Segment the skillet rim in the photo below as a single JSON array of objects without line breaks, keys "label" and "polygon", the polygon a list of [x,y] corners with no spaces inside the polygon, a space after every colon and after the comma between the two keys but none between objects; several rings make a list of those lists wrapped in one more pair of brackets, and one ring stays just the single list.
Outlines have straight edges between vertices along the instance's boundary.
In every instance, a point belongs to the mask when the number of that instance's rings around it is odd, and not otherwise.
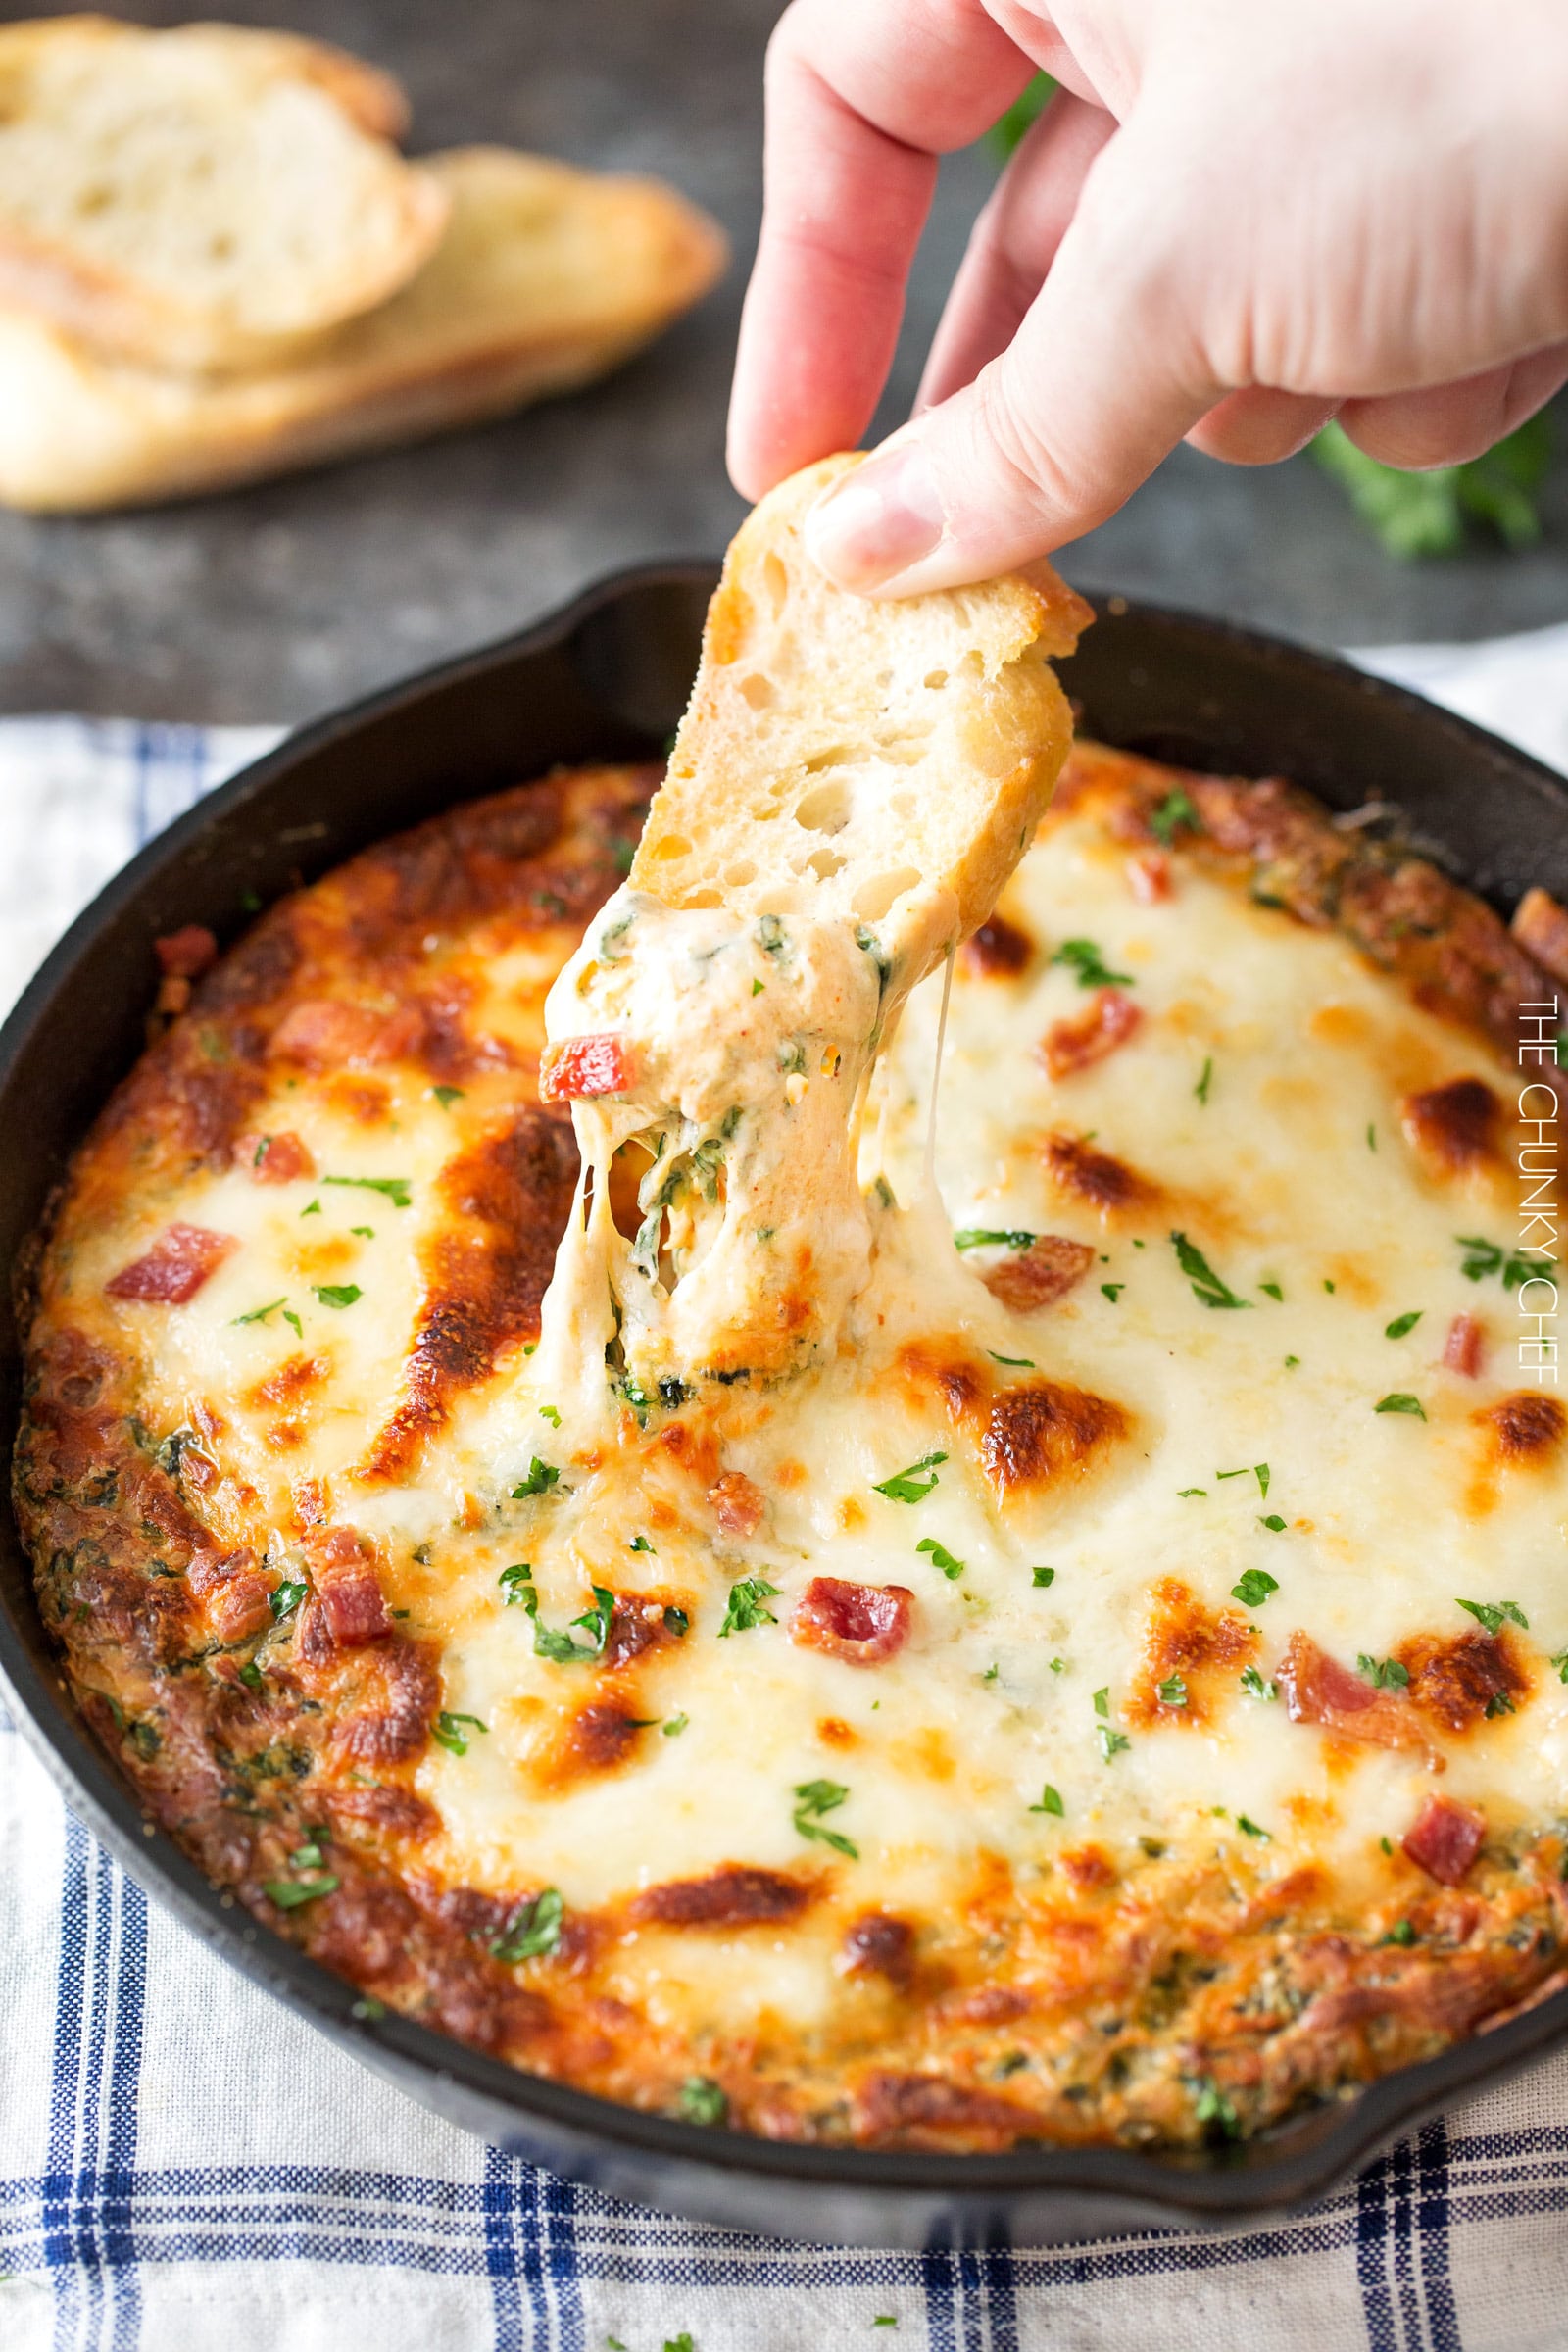
[{"label": "skillet rim", "polygon": [[[422,2104],[513,2150],[634,2199],[769,2233],[865,2245],[995,2239],[1047,2243],[1151,2226],[1210,2228],[1260,2223],[1333,2191],[1383,2146],[1458,2098],[1492,2088],[1568,2040],[1568,1992],[1243,2144],[1195,2153],[1039,2145],[997,2156],[814,2147],[732,2134],[610,2101],[506,2065],[392,2012],[369,2017],[357,1990],[250,1917],[231,1894],[216,1889],[165,1833],[154,1830],[69,1699],[31,1602],[31,1566],[8,1510],[0,1524],[0,1697],[63,1796],[137,1882],[241,1972]],[[711,560],[631,565],[597,582],[529,626],[374,691],[290,734],[154,837],[97,895],[47,956],[0,1029],[0,1121],[31,1039],[89,954],[120,928],[140,930],[143,902],[185,854],[241,811],[264,823],[268,791],[317,756],[441,693],[485,686],[512,667],[564,652],[596,617],[646,597],[706,595],[717,573]],[[1185,638],[1275,673],[1285,692],[1361,695],[1438,752],[1445,740],[1546,808],[1560,826],[1568,859],[1568,785],[1544,762],[1418,695],[1322,652],[1237,624],[1102,590],[1094,605],[1169,646]],[[607,735],[627,732],[620,714],[607,721]],[[314,871],[341,861],[337,848]]]}]

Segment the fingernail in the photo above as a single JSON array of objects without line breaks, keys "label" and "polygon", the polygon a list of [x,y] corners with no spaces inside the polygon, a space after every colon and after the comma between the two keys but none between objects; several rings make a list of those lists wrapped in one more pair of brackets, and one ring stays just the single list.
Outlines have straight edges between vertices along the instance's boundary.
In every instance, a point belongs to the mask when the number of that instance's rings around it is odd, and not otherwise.
[{"label": "fingernail", "polygon": [[839,585],[863,594],[874,590],[931,553],[943,537],[945,518],[934,472],[920,442],[911,441],[875,456],[823,494],[808,512],[805,523],[806,546],[815,563]]}]

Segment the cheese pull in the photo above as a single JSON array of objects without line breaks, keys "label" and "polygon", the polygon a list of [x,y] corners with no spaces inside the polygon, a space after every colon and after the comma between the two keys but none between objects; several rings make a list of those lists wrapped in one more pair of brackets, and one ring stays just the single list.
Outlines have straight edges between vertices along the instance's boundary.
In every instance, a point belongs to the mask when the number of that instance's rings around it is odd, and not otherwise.
[{"label": "cheese pull", "polygon": [[846,1309],[867,1280],[873,1236],[857,1170],[858,1120],[873,1060],[910,990],[988,915],[1043,814],[1071,738],[1070,712],[1049,659],[1071,651],[1089,609],[1045,566],[978,587],[876,604],[839,590],[807,556],[801,526],[815,496],[858,459],[840,456],[793,476],[761,503],[735,537],[708,615],[698,678],[625,886],[611,900],[549,996],[542,1093],[570,1102],[585,1172],[584,1200],[564,1243],[545,1315],[545,1352],[579,1356],[603,1331],[612,1371],[634,1405],[709,1381],[730,1386],[792,1376],[832,1355]]}]

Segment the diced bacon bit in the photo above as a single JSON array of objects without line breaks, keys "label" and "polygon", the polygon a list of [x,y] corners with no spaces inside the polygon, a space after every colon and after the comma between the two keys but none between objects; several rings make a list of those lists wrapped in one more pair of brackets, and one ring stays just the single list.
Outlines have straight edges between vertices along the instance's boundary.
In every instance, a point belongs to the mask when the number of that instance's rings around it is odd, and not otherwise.
[{"label": "diced bacon bit", "polygon": [[1134,899],[1145,905],[1157,904],[1171,899],[1174,887],[1170,861],[1163,850],[1155,848],[1138,852],[1128,858],[1125,870],[1129,889]]},{"label": "diced bacon bit", "polygon": [[1480,1811],[1444,1796],[1430,1796],[1415,1823],[1401,1840],[1403,1853],[1430,1876],[1449,1887],[1460,1884],[1476,1859],[1487,1830],[1486,1816]]},{"label": "diced bacon bit", "polygon": [[393,1630],[368,1546],[353,1527],[338,1526],[308,1531],[302,1544],[326,1628],[335,1646],[348,1647],[378,1640]]},{"label": "diced bacon bit", "polygon": [[218,940],[209,928],[191,923],[154,941],[154,949],[162,976],[189,981],[201,978],[217,959],[219,952]]},{"label": "diced bacon bit", "polygon": [[913,1593],[898,1585],[875,1587],[821,1576],[810,1581],[790,1621],[790,1638],[799,1645],[816,1648],[855,1666],[875,1666],[896,1654],[905,1645],[910,1630]]},{"label": "diced bacon bit", "polygon": [[1081,1018],[1054,1023],[1042,1042],[1040,1054],[1050,1078],[1058,1081],[1100,1061],[1133,1036],[1143,1020],[1140,1008],[1118,988],[1097,990],[1092,1005]]},{"label": "diced bacon bit", "polygon": [[1427,1737],[1404,1691],[1387,1687],[1377,1688],[1319,1648],[1309,1637],[1298,1631],[1293,1634],[1276,1673],[1286,1698],[1289,1715],[1292,1721],[1313,1723],[1348,1737],[1390,1747],[1425,1746]]},{"label": "diced bacon bit", "polygon": [[1049,1233],[1038,1237],[1023,1250],[1005,1257],[981,1277],[990,1293],[1014,1312],[1028,1312],[1054,1302],[1073,1288],[1093,1264],[1096,1252],[1092,1246]]},{"label": "diced bacon bit", "polygon": [[1033,952],[1034,943],[1026,932],[996,914],[980,925],[965,943],[961,953],[965,969],[979,976],[1014,976],[1025,968]]},{"label": "diced bacon bit", "polygon": [[1482,1368],[1485,1351],[1485,1328],[1478,1317],[1462,1311],[1451,1320],[1441,1360],[1446,1368],[1470,1378],[1478,1376]]},{"label": "diced bacon bit", "polygon": [[539,1086],[541,1100],[547,1102],[616,1095],[625,1092],[631,1083],[630,1063],[623,1040],[615,1033],[589,1033],[547,1047],[542,1057]]},{"label": "diced bacon bit", "polygon": [[240,1136],[234,1148],[234,1162],[257,1183],[273,1185],[314,1177],[317,1165],[309,1149],[293,1130],[270,1133],[256,1133]]},{"label": "diced bacon bit", "polygon": [[257,1553],[247,1545],[220,1554],[202,1547],[194,1551],[187,1566],[186,1577],[191,1592],[199,1599],[206,1599],[220,1592],[236,1581],[255,1572],[258,1566]]},{"label": "diced bacon bit", "polygon": [[107,1295],[117,1298],[150,1302],[184,1304],[194,1298],[217,1268],[240,1247],[235,1237],[178,1222],[172,1224],[145,1254],[124,1266],[104,1285]]},{"label": "diced bacon bit", "polygon": [[406,1005],[384,1012],[339,1000],[305,1000],[293,1005],[273,1031],[268,1046],[269,1058],[292,1059],[325,1072],[347,1066],[378,1063],[412,1054],[422,1040],[425,1019],[418,1005]]},{"label": "diced bacon bit", "polygon": [[744,1537],[754,1535],[761,1523],[765,1509],[765,1498],[760,1489],[742,1472],[724,1472],[708,1492],[708,1498],[718,1524],[725,1532]]},{"label": "diced bacon bit", "polygon": [[255,1571],[236,1576],[218,1591],[210,1611],[215,1629],[224,1642],[235,1642],[266,1629],[270,1621],[270,1586]]},{"label": "diced bacon bit", "polygon": [[1558,980],[1568,982],[1568,910],[1542,888],[1531,888],[1521,900],[1510,924],[1514,938],[1541,966]]}]

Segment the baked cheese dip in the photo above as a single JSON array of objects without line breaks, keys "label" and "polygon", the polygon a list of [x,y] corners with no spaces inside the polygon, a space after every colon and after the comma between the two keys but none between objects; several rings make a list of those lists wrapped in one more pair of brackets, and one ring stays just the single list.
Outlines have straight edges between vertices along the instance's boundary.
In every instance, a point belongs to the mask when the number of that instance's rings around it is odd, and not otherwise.
[{"label": "baked cheese dip", "polygon": [[[588,1195],[565,1103],[540,1101],[545,997],[571,956],[614,960],[598,915],[629,865],[657,770],[586,767],[458,808],[274,906],[225,957],[196,929],[163,940],[160,1032],[78,1152],[34,1263],[17,1502],[75,1700],[154,1820],[259,1918],[382,2003],[536,2074],[714,2127],[820,2142],[995,2151],[1022,2141],[1185,2143],[1244,2135],[1437,2050],[1562,1984],[1568,1763],[1568,1415],[1520,1362],[1520,1294],[1550,1252],[1520,1248],[1520,1008],[1557,1003],[1566,920],[1536,893],[1522,938],[1419,858],[1279,783],[1205,778],[1082,744],[994,916],[910,998],[869,1077],[849,1209],[870,1238],[844,1312],[787,1378],[751,1366],[731,1316],[721,1353],[644,1368],[581,1270],[594,1221],[665,1288],[757,1138],[743,1054],[662,1155],[613,1136]],[[863,1017],[878,976],[782,913],[683,977],[681,1021],[718,1037],[755,1004],[785,1118],[841,1082],[827,1055],[786,1070],[776,992]],[[754,1222],[789,1222],[792,1178]]]}]

